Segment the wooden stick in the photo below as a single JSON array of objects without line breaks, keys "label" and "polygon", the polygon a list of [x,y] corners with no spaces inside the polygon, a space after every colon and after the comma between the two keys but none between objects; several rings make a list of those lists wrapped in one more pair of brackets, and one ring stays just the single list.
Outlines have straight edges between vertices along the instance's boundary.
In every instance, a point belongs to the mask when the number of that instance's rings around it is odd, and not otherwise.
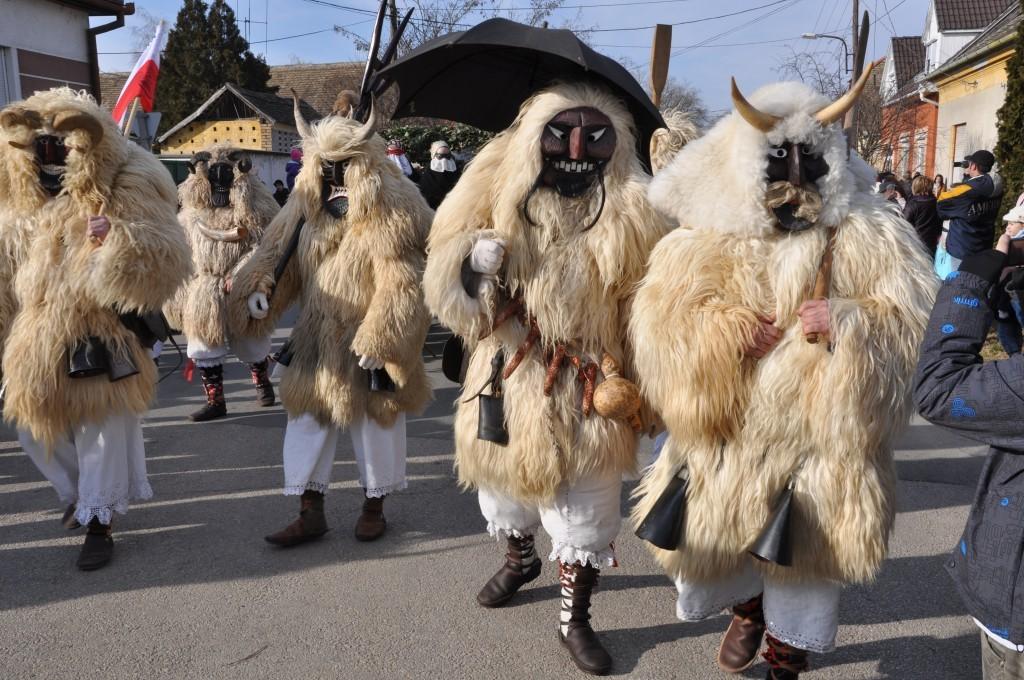
[{"label": "wooden stick", "polygon": [[672,32],[672,26],[665,24],[656,24],[652,46],[650,82],[652,100],[656,107],[660,107],[662,93],[666,84],[671,54]]},{"label": "wooden stick", "polygon": [[[835,229],[831,227],[828,231],[827,241],[816,277],[811,300],[825,300],[829,298],[832,280],[833,250],[835,235]],[[824,338],[818,333],[810,333],[805,335],[806,341],[811,344],[817,344]]]},{"label": "wooden stick", "polygon": [[124,137],[129,137],[132,126],[140,104],[140,97],[135,97],[132,104],[125,126],[122,132]]}]

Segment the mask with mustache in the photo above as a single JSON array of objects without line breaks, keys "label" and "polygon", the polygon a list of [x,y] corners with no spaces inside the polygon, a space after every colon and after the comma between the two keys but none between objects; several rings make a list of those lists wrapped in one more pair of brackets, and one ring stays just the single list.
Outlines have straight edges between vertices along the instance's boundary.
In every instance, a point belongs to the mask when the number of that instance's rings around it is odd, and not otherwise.
[{"label": "mask with mustache", "polygon": [[822,208],[822,200],[815,182],[828,173],[829,167],[823,156],[808,145],[788,142],[769,148],[768,157],[766,206],[775,215],[777,228],[784,231],[797,232],[807,230],[816,223]]}]

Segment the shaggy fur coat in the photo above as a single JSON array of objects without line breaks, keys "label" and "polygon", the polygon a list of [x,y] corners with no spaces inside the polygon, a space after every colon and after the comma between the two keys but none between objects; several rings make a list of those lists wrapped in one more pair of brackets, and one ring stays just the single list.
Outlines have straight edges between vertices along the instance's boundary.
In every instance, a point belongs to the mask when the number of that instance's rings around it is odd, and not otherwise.
[{"label": "shaggy fur coat", "polygon": [[[766,137],[733,112],[704,137],[686,146],[651,185],[651,201],[684,225],[659,243],[637,296],[631,328],[644,393],[663,418],[671,435],[660,458],[642,480],[633,514],[636,523],[645,517],[672,476],[685,467],[689,480],[682,547],[674,552],[651,548],[670,576],[693,581],[711,581],[725,576],[750,559],[746,551],[764,527],[775,502],[791,477],[795,475],[793,522],[794,567],[761,566],[778,578],[860,582],[872,579],[884,559],[894,515],[893,443],[909,419],[911,376],[937,284],[912,228],[852,173],[863,161],[847,161],[844,139],[836,124],[824,129],[810,117],[827,102],[799,84],[781,84],[764,88],[750,98],[755,107],[786,118]],[[808,231],[789,234],[779,231],[764,204],[768,146],[785,140],[804,142],[823,152],[831,171],[817,182],[825,204],[819,222]],[[833,347],[806,343],[796,311],[810,297],[830,226],[837,227],[830,303]],[[774,316],[785,337],[761,361],[744,356],[760,316]]]},{"label": "shaggy fur coat", "polygon": [[[18,157],[3,150],[11,149],[8,140],[17,130],[8,131],[0,126],[0,357],[17,309],[14,281],[18,263],[23,259],[31,232],[33,218],[46,202],[48,196],[37,186],[39,190],[25,195],[19,195],[19,188],[11,180],[9,165],[16,164]],[[2,364],[0,364],[0,377],[2,377]]]},{"label": "shaggy fur coat", "polygon": [[[456,461],[460,482],[467,487],[487,487],[525,501],[551,500],[560,484],[602,471],[625,471],[635,468],[637,437],[627,423],[581,414],[582,389],[569,365],[562,368],[550,398],[542,394],[546,371],[543,354],[556,343],[570,343],[571,350],[599,362],[605,350],[618,360],[627,378],[633,375],[626,332],[631,296],[652,246],[667,231],[666,221],[653,210],[646,197],[648,180],[635,153],[636,135],[632,119],[620,101],[594,86],[557,84],[524,103],[514,124],[486,145],[439,208],[431,232],[424,285],[428,303],[438,319],[466,341],[471,355],[455,419]],[[484,386],[491,372],[491,360],[500,348],[510,359],[528,331],[519,320],[509,320],[478,344],[480,332],[490,327],[492,309],[467,293],[462,281],[463,265],[478,238],[503,238],[507,247],[501,277],[506,297],[521,293],[527,310],[536,317],[542,340],[504,383],[504,411],[510,443],[505,447],[477,438],[479,400],[470,398]],[[564,199],[548,188],[535,192],[528,205],[534,226],[525,219],[522,206],[542,168],[541,141],[543,126],[560,111],[581,106],[595,107],[610,117],[617,134],[617,147],[605,170],[606,204],[598,222],[587,232],[601,198],[598,188],[577,199]]]},{"label": "shaggy fur coat", "polygon": [[[98,423],[115,413],[145,413],[153,399],[156,371],[149,352],[118,319],[118,311],[158,311],[191,272],[187,239],[175,218],[176,200],[173,179],[155,157],[124,139],[110,117],[87,95],[62,88],[39,93],[14,105],[39,113],[42,127],[19,126],[3,133],[24,148],[4,144],[0,156],[11,185],[7,209],[27,215],[29,236],[15,275],[15,291],[18,307],[4,348],[5,418],[51,449],[77,423]],[[79,127],[65,138],[68,153],[62,193],[48,199],[39,186],[33,146],[35,135],[49,133],[55,116],[68,110],[97,120],[104,133],[99,141]],[[130,357],[140,372],[114,383],[104,376],[72,380],[68,375],[68,351],[90,335],[100,338],[112,353]],[[87,239],[87,217],[104,214],[112,223],[103,245],[96,247]]]},{"label": "shaggy fur coat", "polygon": [[[312,413],[322,425],[343,427],[366,414],[384,427],[392,425],[400,412],[422,411],[431,395],[421,355],[430,320],[420,285],[424,265],[426,236],[433,214],[414,185],[386,157],[386,144],[377,134],[359,142],[360,126],[351,119],[333,115],[314,124],[310,135],[303,139],[304,164],[288,202],[271,223],[250,260],[236,274],[229,299],[229,321],[233,333],[258,337],[270,333],[283,312],[295,302],[301,309],[291,337],[293,358],[281,382],[282,401],[290,416]],[[321,205],[322,161],[348,159],[345,183],[349,193],[349,211],[343,219],[332,218]],[[369,392],[367,373],[357,365],[360,353],[381,359],[398,389],[393,393]],[[273,272],[302,215],[306,219],[297,250],[275,287]],[[246,300],[253,291],[271,292],[270,314],[263,321],[250,318]]]},{"label": "shaggy fur coat", "polygon": [[[197,162],[193,173],[177,188],[181,208],[178,218],[188,237],[192,252],[194,271],[193,277],[179,290],[173,302],[166,310],[169,320],[189,338],[197,339],[208,347],[224,346],[227,335],[227,296],[224,291],[225,279],[230,277],[248,260],[266,227],[280,209],[266,185],[252,172],[241,172],[228,156],[236,150],[229,146],[219,145],[206,150],[211,154],[210,160]],[[230,205],[219,208],[212,206],[211,186],[207,176],[209,165],[218,162],[229,163],[234,166],[234,179],[229,195]],[[232,242],[214,240],[203,234],[200,227],[215,231],[227,232],[237,228],[245,228],[249,234],[243,240]]]}]

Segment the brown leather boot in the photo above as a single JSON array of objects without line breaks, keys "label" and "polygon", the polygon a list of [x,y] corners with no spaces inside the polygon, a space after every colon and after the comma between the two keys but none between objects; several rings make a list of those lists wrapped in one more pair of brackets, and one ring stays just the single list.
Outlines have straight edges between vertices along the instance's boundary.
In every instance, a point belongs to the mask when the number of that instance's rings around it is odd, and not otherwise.
[{"label": "brown leather boot", "polygon": [[800,672],[807,670],[809,666],[807,659],[808,652],[789,645],[767,634],[767,649],[763,656],[770,666],[766,676],[766,680],[798,680]]},{"label": "brown leather boot", "polygon": [[227,414],[226,405],[223,389],[223,365],[200,368],[203,385],[208,402],[201,408],[190,415],[190,419],[195,422],[203,422],[222,417]]},{"label": "brown leather boot", "polygon": [[261,406],[268,407],[275,405],[276,398],[273,386],[268,374],[268,367],[269,361],[266,359],[257,363],[250,364],[250,369],[252,380],[257,392],[257,399]]},{"label": "brown leather boot", "polygon": [[559,561],[561,592],[561,610],[559,636],[561,643],[568,649],[573,660],[579,669],[586,673],[594,675],[608,675],[612,666],[612,660],[589,623],[589,610],[592,591],[597,583],[599,570],[591,566],[584,566],[577,563],[567,565]]},{"label": "brown leather boot", "polygon": [[540,573],[542,565],[534,550],[534,539],[531,535],[518,538],[509,535],[507,542],[508,551],[506,555],[506,563],[494,574],[477,595],[477,600],[480,605],[490,608],[501,607],[509,601],[523,585],[536,579]]},{"label": "brown leather boot", "polygon": [[733,619],[720,645],[718,656],[718,665],[727,673],[741,673],[755,663],[765,632],[765,625],[762,606],[762,595],[758,596],[746,602],[733,607]]},{"label": "brown leather boot", "polygon": [[282,547],[291,547],[321,538],[328,530],[324,510],[324,494],[307,489],[301,496],[300,516],[285,528],[264,538],[267,542]]},{"label": "brown leather boot", "polygon": [[384,497],[374,498],[365,497],[361,513],[357,520],[355,527],[355,536],[357,540],[366,542],[375,540],[384,534],[386,527],[386,519],[383,514],[383,505]]},{"label": "brown leather boot", "polygon": [[97,518],[93,518],[87,525],[87,531],[84,543],[77,561],[77,566],[80,570],[87,571],[96,570],[106,565],[111,560],[113,551],[113,541],[111,535],[111,526],[107,524],[101,524]]}]

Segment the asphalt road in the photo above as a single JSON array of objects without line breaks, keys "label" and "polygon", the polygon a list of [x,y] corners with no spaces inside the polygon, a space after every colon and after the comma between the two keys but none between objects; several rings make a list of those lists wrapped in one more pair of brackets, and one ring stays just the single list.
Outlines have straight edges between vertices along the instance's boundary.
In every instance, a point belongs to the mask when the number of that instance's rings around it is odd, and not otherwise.
[{"label": "asphalt road", "polygon": [[[153,498],[115,521],[116,560],[105,570],[85,574],[73,568],[82,536],[60,529],[57,497],[20,450],[11,429],[0,431],[0,679],[123,678],[582,678],[556,640],[557,571],[553,563],[504,610],[484,610],[474,603],[475,592],[502,563],[502,548],[487,536],[473,495],[460,492],[452,471],[451,412],[458,389],[439,374],[439,361],[430,360],[436,399],[425,415],[409,419],[409,490],[387,500],[388,533],[378,543],[360,544],[351,534],[361,499],[349,438],[341,436],[327,508],[332,530],[321,542],[286,551],[271,548],[261,537],[292,519],[298,501],[280,496],[283,411],[258,407],[244,366],[236,362],[226,366],[229,417],[212,423],[192,424],[184,417],[202,402],[201,388],[173,375],[160,386],[159,401],[144,423]],[[973,680],[980,677],[978,637],[942,568],[944,554],[959,536],[982,460],[982,448],[915,420],[899,450],[899,513],[890,556],[875,585],[845,590],[838,651],[813,658],[810,679]],[[726,617],[685,625],[674,618],[674,589],[626,526],[616,543],[621,567],[604,571],[594,602],[594,623],[615,660],[613,676],[705,680],[724,677],[713,661]],[[764,678],[765,666],[760,663],[741,677]],[[545,552],[551,544],[542,536],[538,547]]]}]

